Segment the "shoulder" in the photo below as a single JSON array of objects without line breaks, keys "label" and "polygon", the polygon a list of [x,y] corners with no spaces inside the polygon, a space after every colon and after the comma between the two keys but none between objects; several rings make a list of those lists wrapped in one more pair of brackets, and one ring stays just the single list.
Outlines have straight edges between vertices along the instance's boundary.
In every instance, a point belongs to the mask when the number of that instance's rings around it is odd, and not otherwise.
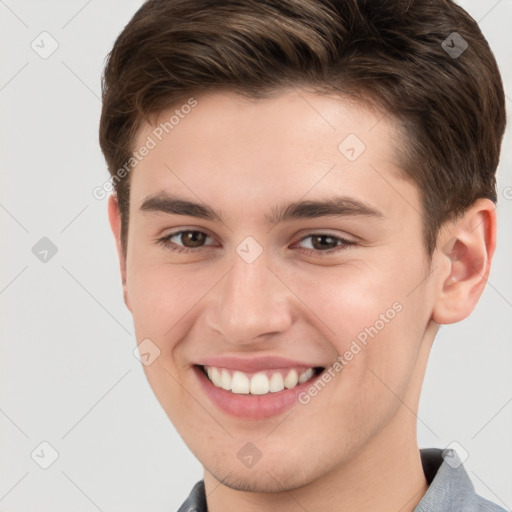
[{"label": "shoulder", "polygon": [[480,496],[475,494],[474,499],[474,506],[471,510],[475,512],[507,512],[505,509],[490,501]]}]

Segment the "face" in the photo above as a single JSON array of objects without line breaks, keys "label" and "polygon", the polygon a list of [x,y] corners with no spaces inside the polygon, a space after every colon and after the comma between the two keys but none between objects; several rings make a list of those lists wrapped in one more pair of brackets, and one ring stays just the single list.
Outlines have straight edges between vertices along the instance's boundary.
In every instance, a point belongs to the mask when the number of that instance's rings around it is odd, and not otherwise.
[{"label": "face", "polygon": [[233,488],[269,491],[302,486],[373,451],[413,436],[415,418],[402,404],[415,408],[424,369],[424,347],[429,341],[429,327],[436,287],[429,278],[430,263],[422,241],[420,196],[414,184],[402,178],[398,162],[399,132],[391,119],[346,100],[307,92],[284,90],[270,99],[251,101],[227,92],[198,96],[194,108],[179,108],[180,114],[167,135],[159,123],[168,121],[175,110],[164,112],[155,125],[141,127],[134,147],[152,146],[132,172],[125,292],[125,300],[133,315],[137,341],[147,354],[144,369],[156,396],[183,439],[209,473]]}]

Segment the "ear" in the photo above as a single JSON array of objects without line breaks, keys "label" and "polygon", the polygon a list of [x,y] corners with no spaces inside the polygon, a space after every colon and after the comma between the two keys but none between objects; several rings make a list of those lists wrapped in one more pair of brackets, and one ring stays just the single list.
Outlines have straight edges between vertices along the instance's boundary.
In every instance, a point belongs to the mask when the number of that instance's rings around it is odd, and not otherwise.
[{"label": "ear", "polygon": [[448,324],[457,322],[467,317],[474,309],[486,285],[496,244],[496,218],[495,205],[490,199],[479,199],[464,214],[453,221],[448,221],[441,231],[436,252],[437,264],[442,270],[443,278],[433,312],[432,320],[440,324]]},{"label": "ear", "polygon": [[124,302],[131,312],[131,308],[129,304],[126,281],[126,256],[123,250],[121,242],[121,218],[117,199],[113,194],[109,196],[108,205],[108,213],[110,225],[113,233],[117,249],[120,267],[123,290],[123,294]]}]

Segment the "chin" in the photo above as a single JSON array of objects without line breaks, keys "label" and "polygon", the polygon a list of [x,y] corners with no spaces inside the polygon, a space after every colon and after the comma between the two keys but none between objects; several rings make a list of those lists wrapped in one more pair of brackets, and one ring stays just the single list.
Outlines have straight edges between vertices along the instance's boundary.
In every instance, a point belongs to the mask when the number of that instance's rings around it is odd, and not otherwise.
[{"label": "chin", "polygon": [[251,468],[247,468],[219,467],[212,468],[205,465],[206,470],[213,475],[217,481],[221,482],[225,486],[231,489],[238,491],[261,493],[275,493],[293,490],[305,486],[322,475],[315,477],[313,469],[305,473],[304,468],[290,467],[286,467],[286,461],[281,465],[269,461],[265,464],[262,459],[256,465]]}]

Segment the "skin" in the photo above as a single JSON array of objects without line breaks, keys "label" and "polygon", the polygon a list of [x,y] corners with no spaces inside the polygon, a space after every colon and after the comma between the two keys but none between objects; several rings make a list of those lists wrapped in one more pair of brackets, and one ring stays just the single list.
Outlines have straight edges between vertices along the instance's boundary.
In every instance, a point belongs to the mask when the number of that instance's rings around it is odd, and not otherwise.
[{"label": "skin", "polygon": [[[480,199],[461,217],[446,223],[439,233],[437,248],[430,260],[423,245],[420,196],[417,187],[400,173],[396,141],[403,140],[392,117],[345,100],[300,89],[280,91],[270,99],[250,101],[227,91],[197,96],[198,104],[132,171],[127,255],[121,250],[119,213],[114,195],[109,199],[109,218],[118,249],[125,301],[132,314],[138,343],[147,338],[157,345],[161,355],[144,370],[156,396],[185,442],[203,466],[209,511],[355,510],[412,511],[427,490],[416,441],[417,406],[429,352],[439,324],[456,322],[469,315],[483,290],[494,250],[496,220],[492,201]],[[283,356],[327,367],[348,350],[357,335],[373,324],[396,302],[402,308],[307,406],[297,403],[289,413],[257,421],[231,417],[218,409],[204,393],[191,369],[200,356],[250,354]],[[269,223],[265,216],[277,206],[301,200],[323,200],[336,194],[356,199],[381,212],[381,216],[343,215]],[[148,196],[162,192],[209,205],[223,214],[223,222],[174,214],[139,211]],[[183,228],[205,232],[210,237],[189,253],[174,252],[158,243],[157,239]],[[367,149],[352,163],[337,148],[349,133],[356,134]],[[264,251],[253,263],[246,263],[235,250],[247,236],[252,236]],[[261,452],[261,459],[248,469],[236,454],[249,441]],[[330,254],[321,254],[340,240],[323,238],[318,246],[308,236],[322,233],[354,242]],[[133,147],[141,147],[155,126],[142,125]],[[188,242],[177,236],[171,240],[181,247]],[[162,113],[162,119],[168,119],[171,111]]]}]

